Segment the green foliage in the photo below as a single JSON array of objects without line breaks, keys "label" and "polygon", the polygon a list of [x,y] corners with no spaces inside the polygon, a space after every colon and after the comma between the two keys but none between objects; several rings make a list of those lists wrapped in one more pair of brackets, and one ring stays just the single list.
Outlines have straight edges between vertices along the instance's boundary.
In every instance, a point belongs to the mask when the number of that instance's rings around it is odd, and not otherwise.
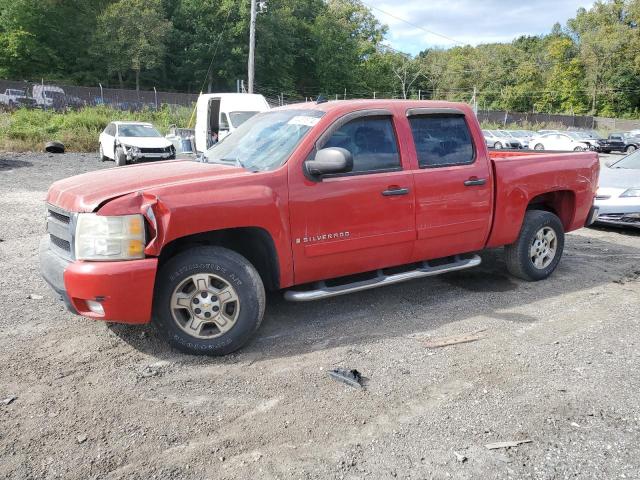
[{"label": "green foliage", "polygon": [[[343,95],[346,89],[347,97],[400,97],[415,98],[420,90],[422,97],[470,102],[475,89],[479,108],[511,111],[635,116],[640,109],[640,0],[599,0],[589,9],[580,8],[566,25],[555,24],[548,35],[522,37],[507,43],[425,50],[414,58],[383,46],[387,29],[360,0],[265,0],[257,17],[256,72],[257,91],[273,98],[282,93],[291,98]],[[250,0],[0,0],[0,76],[20,80],[46,80],[108,86],[139,86],[191,92],[235,90],[236,79],[246,78]]]},{"label": "green foliage", "polygon": [[0,113],[0,149],[41,150],[45,142],[55,139],[63,142],[69,151],[96,151],[99,134],[109,122],[117,120],[144,121],[153,123],[161,132],[166,134],[172,124],[183,125],[187,124],[191,111],[189,107],[171,108],[166,106],[158,110],[145,110],[137,112],[122,111],[100,106],[62,113],[52,111],[20,109],[11,113]]}]

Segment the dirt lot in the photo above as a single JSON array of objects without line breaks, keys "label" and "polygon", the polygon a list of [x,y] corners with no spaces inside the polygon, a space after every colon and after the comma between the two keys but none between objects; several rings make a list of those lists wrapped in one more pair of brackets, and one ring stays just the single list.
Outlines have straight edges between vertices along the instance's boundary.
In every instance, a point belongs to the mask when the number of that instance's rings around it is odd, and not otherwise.
[{"label": "dirt lot", "polygon": [[[539,478],[640,478],[640,235],[619,230],[587,229],[568,235],[565,257],[551,279],[531,285],[506,276],[501,251],[486,252],[482,268],[310,304],[289,304],[278,293],[269,297],[266,317],[256,340],[239,353],[223,358],[198,358],[178,354],[159,341],[151,327],[110,326],[67,314],[39,276],[37,246],[44,229],[44,195],[51,181],[92,169],[109,167],[90,155],[0,155],[0,477],[16,479],[232,479]],[[325,371],[336,366],[356,368],[368,379],[362,391],[331,381]],[[426,348],[425,340],[482,331],[483,340],[439,349]],[[486,443],[531,439],[517,448],[488,450]]]}]

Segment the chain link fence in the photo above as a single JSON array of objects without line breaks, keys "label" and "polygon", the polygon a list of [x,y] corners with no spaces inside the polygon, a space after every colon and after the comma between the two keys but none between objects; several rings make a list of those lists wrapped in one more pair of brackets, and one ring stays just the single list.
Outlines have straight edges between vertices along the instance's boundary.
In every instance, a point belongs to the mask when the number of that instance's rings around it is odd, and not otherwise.
[{"label": "chain link fence", "polygon": [[155,91],[139,91],[128,89],[103,88],[99,86],[91,87],[62,85],[51,82],[44,82],[36,83],[20,81],[0,80],[0,109],[9,110],[22,107],[60,110],[75,109],[91,106],[103,105],[122,110],[135,111],[145,109],[159,109],[162,105],[183,106],[192,106],[197,100],[198,94]]}]

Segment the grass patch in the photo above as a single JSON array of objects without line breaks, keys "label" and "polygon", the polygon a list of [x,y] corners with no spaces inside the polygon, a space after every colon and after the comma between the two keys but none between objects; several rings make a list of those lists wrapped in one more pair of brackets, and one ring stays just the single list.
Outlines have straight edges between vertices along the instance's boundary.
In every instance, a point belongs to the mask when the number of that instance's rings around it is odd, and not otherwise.
[{"label": "grass patch", "polygon": [[77,111],[61,112],[21,109],[8,113],[0,113],[0,151],[42,151],[46,142],[56,140],[64,143],[68,151],[81,152],[97,152],[99,135],[109,122],[117,120],[130,121],[143,121],[153,123],[163,134],[167,133],[170,125],[187,126],[192,110],[187,107],[174,107],[164,106],[158,110],[144,110],[137,112],[123,111],[101,106],[97,107],[88,107]]}]

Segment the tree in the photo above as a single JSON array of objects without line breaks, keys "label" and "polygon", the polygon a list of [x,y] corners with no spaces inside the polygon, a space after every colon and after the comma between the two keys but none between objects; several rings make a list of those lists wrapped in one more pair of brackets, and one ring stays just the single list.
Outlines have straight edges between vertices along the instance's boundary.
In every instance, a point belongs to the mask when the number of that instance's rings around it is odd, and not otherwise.
[{"label": "tree", "polygon": [[104,62],[109,73],[117,73],[122,86],[122,74],[127,70],[134,71],[136,90],[140,89],[140,75],[141,71],[161,66],[166,49],[165,42],[170,33],[171,23],[163,18],[161,0],[119,0],[106,8],[100,15],[97,22],[97,31],[94,39],[93,54]]}]

